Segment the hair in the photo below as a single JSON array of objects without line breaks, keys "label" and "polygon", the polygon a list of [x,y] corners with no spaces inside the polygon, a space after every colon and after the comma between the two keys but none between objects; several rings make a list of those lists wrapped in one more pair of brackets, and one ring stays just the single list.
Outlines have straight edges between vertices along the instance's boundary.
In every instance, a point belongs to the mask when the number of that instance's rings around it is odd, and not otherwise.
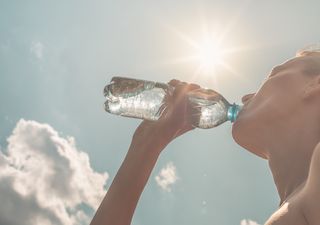
[{"label": "hair", "polygon": [[305,69],[305,74],[310,75],[320,75],[320,47],[320,43],[316,43],[318,44],[314,44],[308,45],[304,47],[296,52],[296,57],[300,57],[316,55],[319,56],[319,59],[318,57],[311,59],[313,60],[308,60],[308,65]]},{"label": "hair", "polygon": [[320,53],[320,43],[316,43],[318,44],[314,44],[308,45],[297,51],[296,54],[297,57],[302,56],[306,56],[316,53]]}]

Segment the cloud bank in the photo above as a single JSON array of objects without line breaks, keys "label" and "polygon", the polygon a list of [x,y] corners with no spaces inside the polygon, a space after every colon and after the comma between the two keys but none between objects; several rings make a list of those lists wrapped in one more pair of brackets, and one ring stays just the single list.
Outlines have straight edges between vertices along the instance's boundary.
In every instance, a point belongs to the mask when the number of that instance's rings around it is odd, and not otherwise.
[{"label": "cloud bank", "polygon": [[89,158],[87,154],[77,149],[74,138],[70,137],[62,138],[51,126],[33,121],[28,121],[21,119],[17,124],[11,135],[8,139],[8,146],[4,151],[0,151],[0,224],[13,225],[69,225],[88,224],[90,220],[88,213],[84,208],[96,209],[101,201],[105,193],[104,187],[108,178],[108,174],[95,172],[91,167],[89,162]]},{"label": "cloud bank", "polygon": [[176,169],[172,162],[169,162],[166,166],[165,168],[162,168],[158,175],[155,178],[157,184],[164,190],[170,192],[171,190],[170,186],[175,183],[178,178],[176,174]]}]

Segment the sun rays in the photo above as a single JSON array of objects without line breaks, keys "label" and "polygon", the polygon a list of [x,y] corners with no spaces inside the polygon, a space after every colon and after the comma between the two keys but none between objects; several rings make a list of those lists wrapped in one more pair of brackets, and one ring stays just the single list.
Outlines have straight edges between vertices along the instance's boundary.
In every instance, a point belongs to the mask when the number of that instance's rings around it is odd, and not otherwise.
[{"label": "sun rays", "polygon": [[233,43],[239,43],[239,40],[233,40],[237,37],[229,37],[235,33],[230,31],[237,25],[235,21],[226,22],[225,26],[217,26],[217,24],[210,24],[202,17],[201,23],[194,31],[188,30],[188,32],[183,32],[177,28],[171,25],[165,24],[166,29],[175,35],[180,42],[178,47],[184,46],[185,50],[181,51],[181,56],[177,56],[166,60],[166,64],[184,64],[189,67],[193,68],[191,80],[191,82],[197,82],[199,79],[209,83],[216,87],[218,86],[217,82],[217,78],[223,74],[231,74],[232,78],[230,79],[238,78],[246,80],[247,78],[239,73],[235,67],[234,63],[239,55],[239,54],[249,50],[253,50],[256,46],[248,46],[246,42],[242,47]]}]

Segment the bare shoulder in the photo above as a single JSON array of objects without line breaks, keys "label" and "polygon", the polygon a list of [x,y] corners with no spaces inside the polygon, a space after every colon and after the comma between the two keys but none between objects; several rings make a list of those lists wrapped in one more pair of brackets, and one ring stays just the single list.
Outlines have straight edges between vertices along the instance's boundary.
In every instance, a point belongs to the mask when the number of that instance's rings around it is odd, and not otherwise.
[{"label": "bare shoulder", "polygon": [[266,225],[319,225],[320,217],[320,142],[314,150],[312,157],[307,180],[296,193],[286,200],[282,206],[274,213],[271,216],[265,224]]},{"label": "bare shoulder", "polygon": [[303,212],[305,216],[308,221],[309,225],[315,225],[319,224],[320,218],[320,163],[320,142],[319,142],[314,151],[312,157],[309,172],[308,178],[306,184],[301,193],[302,205]]},{"label": "bare shoulder", "polygon": [[302,190],[304,186],[302,186],[300,190],[300,187],[296,192],[296,193],[292,195],[287,199],[285,201],[281,206],[280,208],[275,211],[267,221],[264,225],[310,225],[306,219],[304,213],[303,214],[302,197]]}]

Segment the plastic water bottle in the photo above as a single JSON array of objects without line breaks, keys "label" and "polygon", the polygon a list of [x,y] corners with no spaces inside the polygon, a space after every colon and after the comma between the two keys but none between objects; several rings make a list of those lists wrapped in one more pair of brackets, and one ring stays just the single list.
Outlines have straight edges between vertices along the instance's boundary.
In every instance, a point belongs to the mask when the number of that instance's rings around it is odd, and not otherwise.
[{"label": "plastic water bottle", "polygon": [[104,94],[106,98],[105,106],[105,110],[110,113],[123,116],[129,117],[138,118],[155,121],[159,119],[162,113],[167,105],[167,100],[172,94],[175,88],[167,84],[149,81],[133,79],[129,78],[121,77],[113,77],[110,83],[104,89]]},{"label": "plastic water bottle", "polygon": [[[113,77],[111,81],[104,89],[104,96],[106,97],[105,110],[110,113],[123,116],[143,119],[155,121],[159,119],[164,111],[168,104],[168,99],[173,95],[174,87],[168,84],[143,80],[134,79],[122,77]],[[190,108],[190,113],[189,117],[193,126],[205,129],[215,127],[229,120],[233,123],[235,121],[239,111],[241,110],[241,106],[234,104],[231,105],[222,95],[210,89],[199,88],[188,93],[188,100]]]},{"label": "plastic water bottle", "polygon": [[193,126],[205,129],[215,127],[229,120],[233,123],[235,121],[239,112],[242,108],[242,106],[235,104],[230,104],[222,95],[217,92],[213,90],[209,89],[200,88],[192,91],[188,94],[188,98],[191,110],[190,110],[192,115],[188,118],[191,118]]}]

